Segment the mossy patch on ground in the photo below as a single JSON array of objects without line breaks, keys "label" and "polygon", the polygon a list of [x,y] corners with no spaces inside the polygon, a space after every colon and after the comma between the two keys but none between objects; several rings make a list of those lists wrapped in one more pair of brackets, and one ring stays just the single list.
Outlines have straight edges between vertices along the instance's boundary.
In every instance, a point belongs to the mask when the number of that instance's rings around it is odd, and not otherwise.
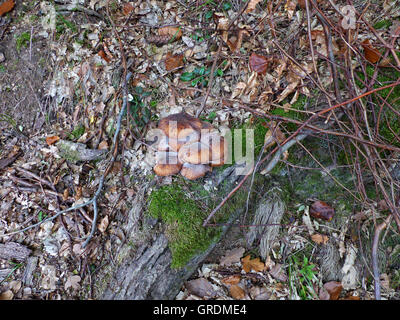
[{"label": "mossy patch on ground", "polygon": [[166,234],[169,240],[169,246],[172,253],[172,267],[177,268],[181,267],[190,260],[192,256],[205,250],[220,233],[220,228],[208,228],[202,227],[203,220],[207,217],[207,211],[200,207],[199,203],[188,197],[179,185],[171,185],[167,186],[163,186],[157,190],[153,191],[150,197],[149,214],[155,218],[161,218],[166,226]]}]

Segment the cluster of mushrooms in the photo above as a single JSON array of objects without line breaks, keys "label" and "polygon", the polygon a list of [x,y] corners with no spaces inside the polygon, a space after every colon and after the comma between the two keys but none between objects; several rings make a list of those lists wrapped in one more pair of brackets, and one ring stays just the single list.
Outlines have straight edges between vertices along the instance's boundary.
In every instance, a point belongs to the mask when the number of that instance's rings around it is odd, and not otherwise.
[{"label": "cluster of mushrooms", "polygon": [[227,154],[227,144],[224,138],[220,134],[210,123],[202,121],[184,112],[173,114],[160,120],[158,126],[162,133],[158,144],[156,164],[154,168],[155,173],[160,176],[167,176],[179,173],[188,179],[193,180],[204,176],[207,172],[211,172],[212,168],[223,165]]}]

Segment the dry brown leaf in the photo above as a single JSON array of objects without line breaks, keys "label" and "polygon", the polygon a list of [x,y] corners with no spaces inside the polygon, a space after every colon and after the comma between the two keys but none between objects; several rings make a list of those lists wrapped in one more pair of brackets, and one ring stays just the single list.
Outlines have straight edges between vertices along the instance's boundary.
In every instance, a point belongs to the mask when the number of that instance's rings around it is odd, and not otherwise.
[{"label": "dry brown leaf", "polygon": [[102,58],[108,63],[110,62],[110,59],[109,59],[104,51],[104,50],[101,49],[98,53],[98,55]]},{"label": "dry brown leaf", "polygon": [[159,29],[158,30],[158,34],[161,36],[169,36],[174,39],[179,40],[182,36],[182,31],[180,27],[177,27],[167,26]]},{"label": "dry brown leaf", "polygon": [[245,295],[245,291],[239,286],[235,284],[229,288],[230,294],[234,299],[239,300],[243,299]]},{"label": "dry brown leaf", "polygon": [[167,52],[165,60],[165,67],[167,71],[170,71],[179,68],[183,66],[183,54],[178,54],[174,55],[170,52]]},{"label": "dry brown leaf", "polygon": [[7,290],[0,294],[0,300],[12,300],[12,299],[14,296],[13,292],[11,290]]},{"label": "dry brown leaf", "polygon": [[310,215],[311,216],[318,219],[322,219],[327,221],[331,221],[333,219],[335,212],[335,210],[325,202],[323,201],[318,200],[313,203],[310,207],[309,211]]},{"label": "dry brown leaf", "polygon": [[107,215],[100,221],[100,222],[98,226],[99,231],[103,233],[104,233],[107,228],[109,224],[109,219]]},{"label": "dry brown leaf", "polygon": [[67,282],[66,280],[64,287],[66,291],[68,288],[72,288],[74,290],[78,290],[80,289],[80,285],[79,282],[81,281],[81,277],[78,275],[73,275],[69,277],[68,276]]},{"label": "dry brown leaf", "polygon": [[241,278],[240,275],[231,275],[233,276],[229,276],[222,279],[222,281],[224,284],[231,285],[235,285],[239,283]]},{"label": "dry brown leaf", "polygon": [[249,63],[251,70],[256,72],[260,74],[265,74],[268,68],[270,61],[270,59],[264,56],[260,55],[257,54],[253,52],[250,57],[249,59]]},{"label": "dry brown leaf", "polygon": [[230,266],[235,263],[240,262],[240,259],[243,255],[245,251],[245,249],[241,247],[240,247],[238,248],[237,248],[227,251],[225,255],[221,258],[220,263],[221,266]]},{"label": "dry brown leaf", "polygon": [[268,130],[265,135],[264,144],[265,146],[266,144],[264,151],[266,151],[269,147],[273,146],[276,142],[277,141],[280,143],[284,141],[286,138],[284,134],[276,124],[276,122],[272,121]]},{"label": "dry brown leaf", "polygon": [[63,201],[67,201],[69,196],[69,189],[67,188],[65,188],[63,194],[63,198],[62,196],[63,200]]},{"label": "dry brown leaf", "polygon": [[250,259],[250,255],[248,255],[242,259],[242,266],[243,270],[247,273],[253,270],[256,272],[260,272],[264,270],[265,268],[265,264],[259,260],[261,259],[259,258]]},{"label": "dry brown leaf", "polygon": [[101,141],[98,147],[98,149],[103,150],[107,150],[109,146],[108,147],[108,143],[107,140],[103,140],[102,143]]},{"label": "dry brown leaf", "polygon": [[242,82],[238,82],[235,87],[235,88],[232,93],[231,98],[231,99],[235,99],[236,97],[240,97],[243,93],[246,87],[247,87],[246,83]]},{"label": "dry brown leaf", "polygon": [[287,0],[286,5],[285,3],[285,8],[287,11],[289,20],[292,19],[293,16],[296,8],[296,4],[297,4],[295,0]]},{"label": "dry brown leaf", "polygon": [[248,31],[242,29],[238,31],[238,33],[237,37],[233,37],[235,38],[234,40],[232,39],[227,40],[226,42],[232,52],[238,51],[241,47],[244,35],[249,35]]},{"label": "dry brown leaf", "polygon": [[1,16],[8,12],[12,10],[15,4],[14,0],[7,0],[0,4],[0,16]]},{"label": "dry brown leaf", "polygon": [[46,143],[49,145],[51,145],[57,142],[60,138],[59,136],[48,136],[50,137],[46,137]]},{"label": "dry brown leaf", "polygon": [[330,281],[330,282],[325,283],[323,287],[326,289],[329,294],[330,298],[328,299],[333,300],[338,300],[340,294],[343,288],[342,284],[339,282],[334,281]]},{"label": "dry brown leaf", "polygon": [[250,0],[245,11],[245,13],[248,13],[254,10],[256,6],[261,0]]},{"label": "dry brown leaf", "polygon": [[374,63],[378,62],[381,56],[381,53],[371,45],[368,39],[365,39],[361,44],[364,50],[364,53],[365,57],[369,62]]},{"label": "dry brown leaf", "polygon": [[190,293],[202,298],[205,297],[215,297],[217,293],[214,289],[210,282],[204,278],[200,278],[193,280],[189,281],[185,284],[186,288]]},{"label": "dry brown leaf", "polygon": [[287,276],[285,270],[283,269],[281,264],[277,264],[273,266],[269,272],[271,275],[273,277],[278,280],[282,282],[286,282],[287,280]]},{"label": "dry brown leaf", "polygon": [[123,6],[123,11],[124,15],[128,15],[133,11],[134,7],[132,3],[130,2],[126,3]]},{"label": "dry brown leaf", "polygon": [[388,291],[390,290],[390,281],[389,277],[386,273],[382,273],[380,277],[380,281],[382,288]]},{"label": "dry brown leaf", "polygon": [[325,235],[317,234],[313,234],[311,237],[312,241],[318,244],[325,244],[329,241],[329,237]]}]

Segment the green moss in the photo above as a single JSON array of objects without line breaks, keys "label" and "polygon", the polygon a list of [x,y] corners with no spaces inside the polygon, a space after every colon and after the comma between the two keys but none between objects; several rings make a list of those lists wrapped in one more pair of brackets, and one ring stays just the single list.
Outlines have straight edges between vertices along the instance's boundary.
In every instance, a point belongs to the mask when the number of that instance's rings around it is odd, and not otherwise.
[{"label": "green moss", "polygon": [[80,138],[85,132],[85,128],[82,124],[78,124],[70,134],[69,133],[69,138],[72,140],[76,140]]},{"label": "green moss", "polygon": [[17,37],[16,38],[16,48],[18,52],[19,52],[22,47],[27,47],[29,43],[31,38],[31,34],[28,32],[23,32]]},{"label": "green moss", "polygon": [[166,226],[166,234],[169,240],[169,247],[172,253],[172,268],[178,268],[184,266],[194,255],[207,249],[214,239],[220,234],[220,228],[208,228],[202,227],[203,220],[207,217],[208,213],[200,207],[199,203],[187,196],[180,186],[172,185],[170,186],[164,186],[157,190],[152,192],[150,197],[149,214],[155,218],[161,218]]}]

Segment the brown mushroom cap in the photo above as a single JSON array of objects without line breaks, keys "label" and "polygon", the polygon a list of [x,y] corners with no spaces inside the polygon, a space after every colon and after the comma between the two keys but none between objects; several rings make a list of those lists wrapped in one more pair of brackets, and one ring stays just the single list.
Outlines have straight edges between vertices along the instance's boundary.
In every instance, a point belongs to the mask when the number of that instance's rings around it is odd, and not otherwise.
[{"label": "brown mushroom cap", "polygon": [[181,147],[178,153],[178,158],[180,162],[194,164],[206,164],[210,162],[211,156],[210,150],[209,146],[200,142],[194,142],[192,143],[186,144]]},{"label": "brown mushroom cap", "polygon": [[156,163],[159,164],[175,164],[182,163],[178,158],[178,154],[177,152],[169,151],[158,151],[156,154]]},{"label": "brown mushroom cap", "polygon": [[183,138],[182,134],[180,137],[179,133],[183,130],[188,129],[186,135],[193,131],[197,131],[199,134],[202,127],[201,120],[189,115],[185,112],[175,113],[164,118],[159,121],[158,128],[162,130],[170,138],[177,139],[181,139]]},{"label": "brown mushroom cap", "polygon": [[184,163],[180,172],[182,176],[186,177],[187,179],[194,180],[198,178],[202,177],[208,172],[212,170],[209,165],[201,164],[196,164]]},{"label": "brown mushroom cap", "polygon": [[228,154],[228,144],[226,140],[218,133],[220,132],[209,132],[211,133],[202,135],[200,142],[210,147],[210,160],[211,162],[220,163],[222,158],[223,160]]},{"label": "brown mushroom cap", "polygon": [[167,176],[176,174],[180,172],[182,167],[182,164],[180,163],[176,164],[156,164],[154,168],[153,168],[155,173],[159,176]]}]

